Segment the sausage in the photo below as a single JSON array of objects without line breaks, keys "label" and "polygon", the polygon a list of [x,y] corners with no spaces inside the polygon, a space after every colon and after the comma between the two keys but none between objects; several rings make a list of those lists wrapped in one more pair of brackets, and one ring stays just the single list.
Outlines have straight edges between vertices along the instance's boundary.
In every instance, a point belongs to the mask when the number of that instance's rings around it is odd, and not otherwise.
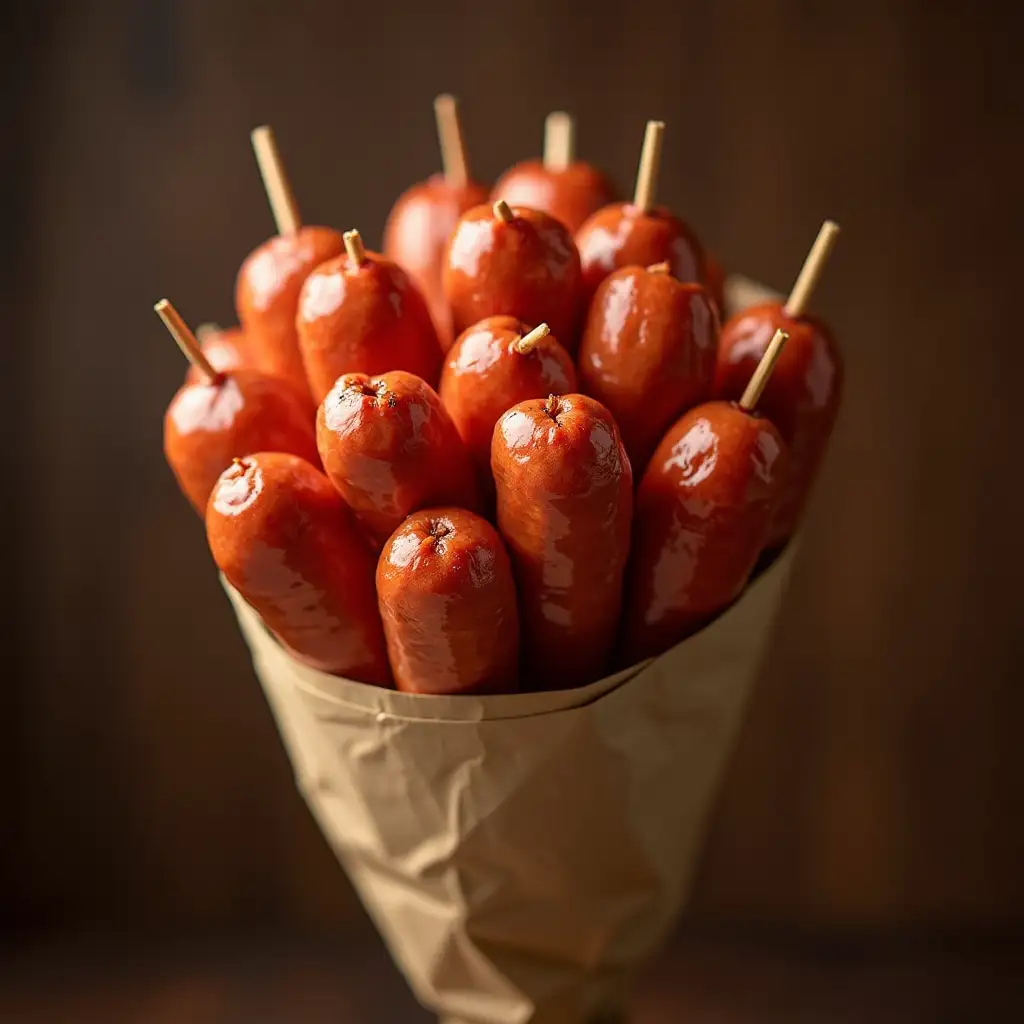
[{"label": "sausage", "polygon": [[214,559],[224,576],[261,617],[265,625],[297,659],[324,672],[382,686],[390,685],[390,673],[374,586],[375,558],[346,506],[326,477],[302,458],[279,452],[259,452],[234,461],[219,479],[211,495],[206,514],[207,536]]},{"label": "sausage", "polygon": [[628,555],[632,506],[632,472],[612,415],[593,398],[572,394],[522,402],[504,414],[495,428],[492,446],[492,469],[496,483],[498,527],[510,550],[520,597],[525,673],[539,688],[567,688],[596,680],[606,667],[620,613],[623,573]]},{"label": "sausage", "polygon": [[588,303],[605,277],[619,268],[632,265],[647,266],[668,261],[671,273],[678,281],[706,283],[708,275],[705,252],[698,238],[689,226],[662,205],[645,211],[630,203],[613,203],[598,211],[584,223],[576,234],[575,239],[581,262],[583,295]]},{"label": "sausage", "polygon": [[[240,368],[257,368],[255,357],[252,351],[253,346],[248,342],[244,332],[239,327],[225,328],[208,327],[197,329],[202,353],[217,372],[223,372]],[[199,383],[206,379],[203,371],[190,363],[185,378],[186,382]]]},{"label": "sausage", "polygon": [[291,453],[314,464],[318,463],[315,436],[307,398],[301,397],[284,381],[257,371],[241,369],[220,375],[213,380],[184,384],[171,401],[164,419],[164,449],[166,458],[183,492],[201,516],[205,514],[208,498],[220,475],[235,459],[258,451],[271,450]]},{"label": "sausage", "polygon": [[731,403],[709,402],[686,412],[663,438],[649,464],[638,489],[626,598],[623,648],[627,665],[660,654],[704,625],[739,596],[752,571],[766,539],[774,506],[780,493],[785,470],[785,445],[774,424]]},{"label": "sausage", "polygon": [[380,374],[395,370],[408,371],[436,387],[443,353],[425,300],[404,270],[383,256],[364,250],[358,231],[345,233],[347,252],[321,265],[306,280],[300,297],[297,320],[300,349],[315,402],[321,403],[340,375],[351,373]]},{"label": "sausage", "polygon": [[510,208],[500,200],[492,206],[480,205],[462,215],[449,243],[443,286],[452,312],[453,330],[458,334],[485,317],[504,314],[535,325],[545,321],[567,349],[574,353],[580,308],[580,262],[569,231],[550,215],[522,207]]},{"label": "sausage", "polygon": [[617,198],[614,187],[605,175],[593,165],[574,159],[574,121],[567,113],[556,111],[548,115],[545,124],[544,160],[528,160],[517,164],[505,172],[496,184],[491,194],[491,201],[503,200],[510,206],[522,206],[548,213],[567,227],[570,232],[575,232],[587,217]]},{"label": "sausage", "polygon": [[470,456],[436,393],[421,379],[402,370],[371,377],[365,374],[345,374],[325,398],[317,413],[317,443],[326,473],[365,528],[381,544],[409,514],[430,505],[454,505],[478,511],[479,503]]},{"label": "sausage", "polygon": [[519,626],[515,589],[508,555],[498,534],[486,520],[465,509],[445,507],[417,511],[403,522],[386,543],[378,562],[376,580],[379,607],[397,688],[405,692],[439,694],[514,692],[517,688],[519,640]]},{"label": "sausage", "polygon": [[313,268],[344,250],[341,233],[325,227],[305,226],[293,234],[275,236],[255,249],[242,264],[236,283],[236,308],[240,324],[250,337],[256,364],[264,372],[287,379],[300,394],[308,385],[298,345],[295,321],[301,287]]},{"label": "sausage", "polygon": [[444,175],[436,174],[426,181],[413,186],[400,196],[391,210],[384,229],[383,250],[385,257],[402,267],[418,286],[429,307],[443,352],[450,348],[453,338],[450,311],[442,290],[442,276],[446,245],[461,214],[486,200],[488,193],[487,187],[473,181],[460,186],[449,184]]},{"label": "sausage", "polygon": [[747,309],[725,323],[720,339],[715,382],[715,396],[722,399],[737,399],[777,328],[786,331],[790,336],[760,399],[758,408],[778,429],[788,447],[789,466],[766,546],[770,551],[781,547],[793,534],[799,522],[826,451],[841,402],[844,374],[843,359],[833,335],[821,321],[811,316],[789,317],[780,302],[768,302]]},{"label": "sausage", "polygon": [[717,315],[705,289],[697,283],[680,283],[668,273],[666,263],[649,268],[627,267],[614,272],[599,285],[584,330],[578,360],[581,389],[605,405],[614,416],[633,466],[640,475],[663,434],[683,411],[710,398],[714,379],[718,323]]},{"label": "sausage", "polygon": [[571,357],[544,324],[536,331],[510,316],[494,316],[486,318],[463,332],[448,354],[441,376],[439,395],[474,462],[483,495],[494,491],[490,468],[491,442],[496,422],[510,407],[528,399],[576,392],[576,376]]}]

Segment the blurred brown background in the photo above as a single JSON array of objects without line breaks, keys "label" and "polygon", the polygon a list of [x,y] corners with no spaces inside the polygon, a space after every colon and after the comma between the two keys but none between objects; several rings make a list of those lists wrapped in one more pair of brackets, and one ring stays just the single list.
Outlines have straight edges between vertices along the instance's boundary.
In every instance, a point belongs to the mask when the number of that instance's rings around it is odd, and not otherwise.
[{"label": "blurred brown background", "polygon": [[344,879],[299,798],[195,520],[160,457],[161,415],[185,368],[150,309],[166,293],[190,321],[232,322],[233,277],[243,256],[273,230],[246,134],[256,123],[274,123],[307,221],[357,228],[375,245],[393,198],[439,165],[429,102],[439,90],[460,95],[473,168],[485,179],[540,148],[543,115],[555,107],[575,112],[581,152],[630,188],[645,118],[668,122],[661,190],[730,266],[781,289],[789,285],[822,218],[835,217],[845,230],[816,304],[842,337],[850,366],[845,411],[817,494],[791,599],[722,797],[696,889],[695,921],[749,931],[771,927],[823,934],[965,936],[1019,935],[1024,917],[1024,646],[1020,632],[1019,414],[1012,385],[1024,366],[1015,320],[1022,155],[1017,45],[1023,18],[986,6],[904,0],[677,3],[370,4],[177,0],[70,0],[29,5],[12,21],[4,93],[11,110],[2,174],[13,263],[4,276],[6,338],[2,401],[8,597],[2,699],[5,802],[0,916],[10,931],[204,932],[259,928],[335,933],[366,927]]}]

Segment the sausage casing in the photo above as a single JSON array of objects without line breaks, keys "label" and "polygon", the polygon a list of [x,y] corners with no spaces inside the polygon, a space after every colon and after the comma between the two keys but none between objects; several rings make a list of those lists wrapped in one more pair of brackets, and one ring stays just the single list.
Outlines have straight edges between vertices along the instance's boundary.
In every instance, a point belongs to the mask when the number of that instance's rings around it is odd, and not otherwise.
[{"label": "sausage casing", "polygon": [[595,400],[579,394],[522,402],[505,413],[496,426],[492,443],[492,468],[496,484],[498,525],[511,554],[519,592],[526,677],[538,688],[567,688],[596,680],[606,667],[620,613],[623,573],[628,555],[633,494],[630,464],[612,415]]},{"label": "sausage casing", "polygon": [[265,624],[298,659],[322,671],[373,684],[390,685],[390,674],[374,585],[375,557],[346,506],[325,476],[305,461],[289,454],[260,452],[236,461],[220,478],[210,498],[206,519],[208,539],[215,561],[229,582],[259,614]]},{"label": "sausage casing", "polygon": [[462,508],[435,508],[416,512],[404,521],[386,543],[377,566],[377,593],[397,688],[408,692],[443,694],[513,692],[517,687],[519,631],[515,589],[507,551],[495,529],[484,519]]},{"label": "sausage casing", "polygon": [[764,544],[785,474],[785,447],[779,432],[768,420],[746,412],[731,403],[710,402],[688,411],[666,434],[652,458],[638,488],[630,567],[626,590],[624,641],[625,660],[630,664],[660,654],[698,629],[735,600],[746,584]]},{"label": "sausage casing", "polygon": [[373,538],[382,544],[408,515],[427,506],[445,504],[477,510],[479,499],[470,458],[456,429],[435,391],[412,373],[397,371],[376,377],[355,373],[341,376],[321,405],[317,415],[317,442],[326,474]]}]

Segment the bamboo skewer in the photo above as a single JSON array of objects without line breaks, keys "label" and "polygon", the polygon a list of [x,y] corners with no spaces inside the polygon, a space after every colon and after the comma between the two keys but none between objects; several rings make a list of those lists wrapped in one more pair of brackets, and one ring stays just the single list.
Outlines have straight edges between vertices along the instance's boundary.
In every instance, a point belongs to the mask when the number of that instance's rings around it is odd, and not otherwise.
[{"label": "bamboo skewer", "polygon": [[660,121],[647,121],[635,189],[633,205],[642,212],[647,212],[655,205],[661,157],[662,144],[665,125]]},{"label": "bamboo skewer", "polygon": [[827,219],[822,225],[785,304],[784,311],[787,316],[797,318],[803,314],[823,272],[829,256],[840,232],[839,224]]},{"label": "bamboo skewer", "polygon": [[366,251],[360,234],[358,230],[351,230],[343,233],[343,239],[347,254],[352,261],[358,265],[362,265],[366,260]]},{"label": "bamboo skewer", "polygon": [[521,354],[527,353],[537,345],[542,339],[550,334],[550,328],[546,323],[542,323],[536,327],[525,335],[520,337],[515,343],[516,350]]},{"label": "bamboo skewer", "polygon": [[435,117],[441,152],[444,178],[449,187],[459,189],[464,188],[469,182],[469,171],[458,109],[457,101],[451,94],[443,94],[436,97],[434,101]]},{"label": "bamboo skewer", "polygon": [[564,111],[550,112],[545,121],[545,136],[543,156],[543,164],[546,170],[554,172],[564,171],[573,162],[575,137],[573,117]]},{"label": "bamboo skewer", "polygon": [[749,381],[738,404],[740,408],[747,412],[752,412],[759,401],[777,360],[789,336],[785,331],[777,329],[769,345]]},{"label": "bamboo skewer", "polygon": [[207,379],[207,383],[213,383],[220,376],[202,351],[199,341],[174,307],[167,299],[162,299],[154,305],[154,309],[185,356]]},{"label": "bamboo skewer", "polygon": [[505,223],[509,223],[514,220],[514,216],[510,207],[504,200],[498,200],[493,205],[493,211],[496,218]]},{"label": "bamboo skewer", "polygon": [[269,203],[280,235],[292,235],[298,232],[302,225],[299,209],[278,149],[272,127],[265,125],[257,128],[251,133],[251,140]]}]

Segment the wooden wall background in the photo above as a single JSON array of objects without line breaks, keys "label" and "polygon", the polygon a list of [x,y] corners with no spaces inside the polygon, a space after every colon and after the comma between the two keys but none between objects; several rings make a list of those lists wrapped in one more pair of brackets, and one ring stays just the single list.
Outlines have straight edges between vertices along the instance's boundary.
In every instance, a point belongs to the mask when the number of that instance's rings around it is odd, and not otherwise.
[{"label": "wooden wall background", "polygon": [[543,114],[558,106],[577,113],[581,151],[629,184],[645,118],[667,120],[663,196],[686,213],[729,264],[780,288],[788,284],[824,215],[846,229],[818,302],[844,339],[850,367],[845,413],[814,506],[790,602],[723,794],[698,885],[696,908],[704,917],[835,927],[1008,927],[1024,921],[1024,847],[1020,487],[1021,417],[1013,386],[1024,365],[1016,315],[1022,158],[1014,42],[1022,17],[920,0],[837,3],[648,0],[642,7],[535,0],[515,5],[167,0],[40,3],[23,12],[3,91],[14,111],[2,171],[14,263],[5,276],[4,477],[8,595],[3,678],[5,817],[2,838],[6,921],[207,927],[265,922],[330,927],[356,913],[353,898],[292,787],[289,771],[206,553],[200,525],[177,494],[160,455],[161,413],[184,368],[150,309],[166,293],[192,321],[231,319],[233,276],[244,254],[272,230],[246,136],[255,123],[275,123],[308,219],[359,229],[374,242],[396,194],[437,165],[429,100],[444,89],[462,96],[473,163],[486,177],[539,148]]}]

